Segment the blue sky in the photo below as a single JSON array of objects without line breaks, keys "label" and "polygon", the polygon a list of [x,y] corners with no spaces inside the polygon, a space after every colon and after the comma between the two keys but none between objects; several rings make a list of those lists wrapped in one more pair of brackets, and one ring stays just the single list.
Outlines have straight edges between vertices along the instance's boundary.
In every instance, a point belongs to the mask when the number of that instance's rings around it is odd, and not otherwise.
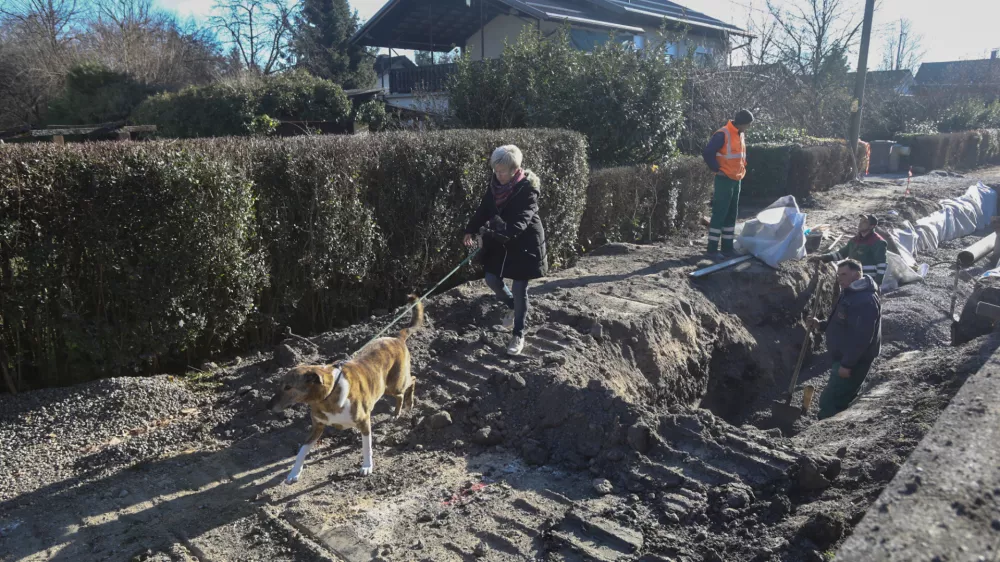
[{"label": "blue sky", "polygon": [[[945,3],[938,0],[879,0],[879,9],[876,15],[872,42],[874,51],[869,62],[869,68],[876,67],[881,60],[881,44],[890,24],[902,17],[910,18],[915,32],[923,35],[923,47],[926,53],[923,60],[927,62],[988,57],[991,49],[1000,47],[1000,33],[996,32],[1000,24],[1000,0],[950,0]],[[763,10],[766,6],[764,0],[673,0],[677,3],[739,26],[744,25],[751,10]],[[211,12],[212,0],[157,0],[161,7],[174,11],[183,18],[190,17],[201,19]],[[384,4],[385,0],[348,0],[363,19],[369,19]],[[860,10],[863,6],[863,0],[843,0],[849,4],[857,4]]]}]

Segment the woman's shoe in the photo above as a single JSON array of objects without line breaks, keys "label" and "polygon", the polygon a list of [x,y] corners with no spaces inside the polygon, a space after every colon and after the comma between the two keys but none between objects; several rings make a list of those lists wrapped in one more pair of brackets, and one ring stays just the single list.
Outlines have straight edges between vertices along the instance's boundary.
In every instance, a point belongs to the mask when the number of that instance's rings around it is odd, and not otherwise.
[{"label": "woman's shoe", "polygon": [[525,343],[523,336],[515,335],[510,341],[507,347],[507,354],[513,356],[520,355],[523,350]]},{"label": "woman's shoe", "polygon": [[514,310],[509,310],[504,317],[502,323],[502,328],[508,331],[513,329],[514,323]]}]

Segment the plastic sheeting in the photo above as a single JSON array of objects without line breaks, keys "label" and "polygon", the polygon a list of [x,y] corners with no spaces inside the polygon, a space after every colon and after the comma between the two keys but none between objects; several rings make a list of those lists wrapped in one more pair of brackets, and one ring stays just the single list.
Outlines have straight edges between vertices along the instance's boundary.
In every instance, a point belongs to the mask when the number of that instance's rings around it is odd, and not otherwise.
[{"label": "plastic sheeting", "polygon": [[[917,233],[916,249],[920,251],[932,251],[937,249],[940,243],[962,237],[985,230],[989,226],[990,220],[996,213],[997,193],[980,182],[975,186],[969,187],[964,195],[953,199],[941,200],[942,209],[917,221],[913,230]],[[895,228],[896,232],[905,232]]]},{"label": "plastic sheeting", "polygon": [[799,210],[794,196],[788,195],[777,200],[758,214],[756,218],[746,222],[738,234],[737,243],[742,250],[753,255],[771,267],[776,267],[783,261],[803,258],[806,254],[805,243],[806,239],[804,231],[806,215]]},{"label": "plastic sheeting", "polygon": [[[880,288],[884,292],[892,290],[902,285],[915,282],[922,280],[923,276],[918,273],[913,271],[912,266],[907,265],[906,260],[903,255],[892,252],[887,252],[887,270]],[[900,251],[906,252],[904,248]],[[910,256],[910,260],[914,259]]]}]

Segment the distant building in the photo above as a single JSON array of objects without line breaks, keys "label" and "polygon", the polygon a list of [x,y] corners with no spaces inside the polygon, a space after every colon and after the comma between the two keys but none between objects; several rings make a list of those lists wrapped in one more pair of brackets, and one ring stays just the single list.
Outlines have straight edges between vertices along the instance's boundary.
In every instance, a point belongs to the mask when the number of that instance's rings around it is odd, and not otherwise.
[{"label": "distant building", "polygon": [[919,95],[932,98],[937,97],[972,96],[984,98],[987,102],[1000,98],[1000,51],[993,51],[990,59],[922,63],[915,78],[916,90]]},{"label": "distant building", "polygon": [[[886,92],[891,91],[901,95],[913,95],[915,83],[915,79],[912,71],[905,69],[903,70],[879,71],[868,71],[866,74],[866,90],[873,90]],[[857,75],[855,72],[847,74],[847,84],[852,91]]]},{"label": "distant building", "polygon": [[[413,50],[446,53],[458,47],[473,60],[496,59],[502,54],[505,44],[516,40],[525,27],[535,28],[547,36],[568,25],[571,44],[581,50],[588,51],[609,40],[632,43],[637,49],[644,49],[663,27],[683,37],[665,46],[664,56],[678,57],[693,53],[696,60],[727,61],[734,37],[745,38],[750,35],[740,28],[666,0],[449,0],[445,2],[425,0],[389,0],[350,40],[356,44],[393,50]],[[456,69],[454,64],[426,65],[417,67],[395,66],[396,57],[387,58],[387,80],[379,82],[386,91],[386,102],[396,107],[411,108],[417,103],[413,90],[421,90],[422,103],[433,97],[446,101],[442,92],[449,76]]]}]

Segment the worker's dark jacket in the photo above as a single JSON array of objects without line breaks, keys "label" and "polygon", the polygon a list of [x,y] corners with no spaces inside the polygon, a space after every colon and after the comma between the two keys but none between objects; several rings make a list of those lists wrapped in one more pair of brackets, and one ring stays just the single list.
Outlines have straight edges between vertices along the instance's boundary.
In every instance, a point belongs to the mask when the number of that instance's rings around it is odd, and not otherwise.
[{"label": "worker's dark jacket", "polygon": [[881,299],[873,278],[867,274],[843,291],[828,320],[820,326],[825,330],[828,348],[831,353],[833,361],[839,362],[841,366],[851,369],[863,360],[871,360],[877,357],[881,350]]},{"label": "worker's dark jacket", "polygon": [[717,155],[725,145],[725,135],[721,132],[716,132],[710,139],[703,151],[703,159],[710,169],[714,172],[718,173],[720,170],[719,164],[717,159]]},{"label": "worker's dark jacket", "polygon": [[537,175],[526,170],[524,179],[515,186],[513,194],[509,197],[502,208],[498,208],[491,189],[487,187],[478,209],[466,227],[466,234],[477,234],[480,228],[486,226],[487,230],[483,237],[483,247],[478,258],[486,271],[499,277],[517,280],[529,280],[544,276],[547,272],[547,256],[544,230],[538,211],[538,200],[540,193],[540,181]]}]

